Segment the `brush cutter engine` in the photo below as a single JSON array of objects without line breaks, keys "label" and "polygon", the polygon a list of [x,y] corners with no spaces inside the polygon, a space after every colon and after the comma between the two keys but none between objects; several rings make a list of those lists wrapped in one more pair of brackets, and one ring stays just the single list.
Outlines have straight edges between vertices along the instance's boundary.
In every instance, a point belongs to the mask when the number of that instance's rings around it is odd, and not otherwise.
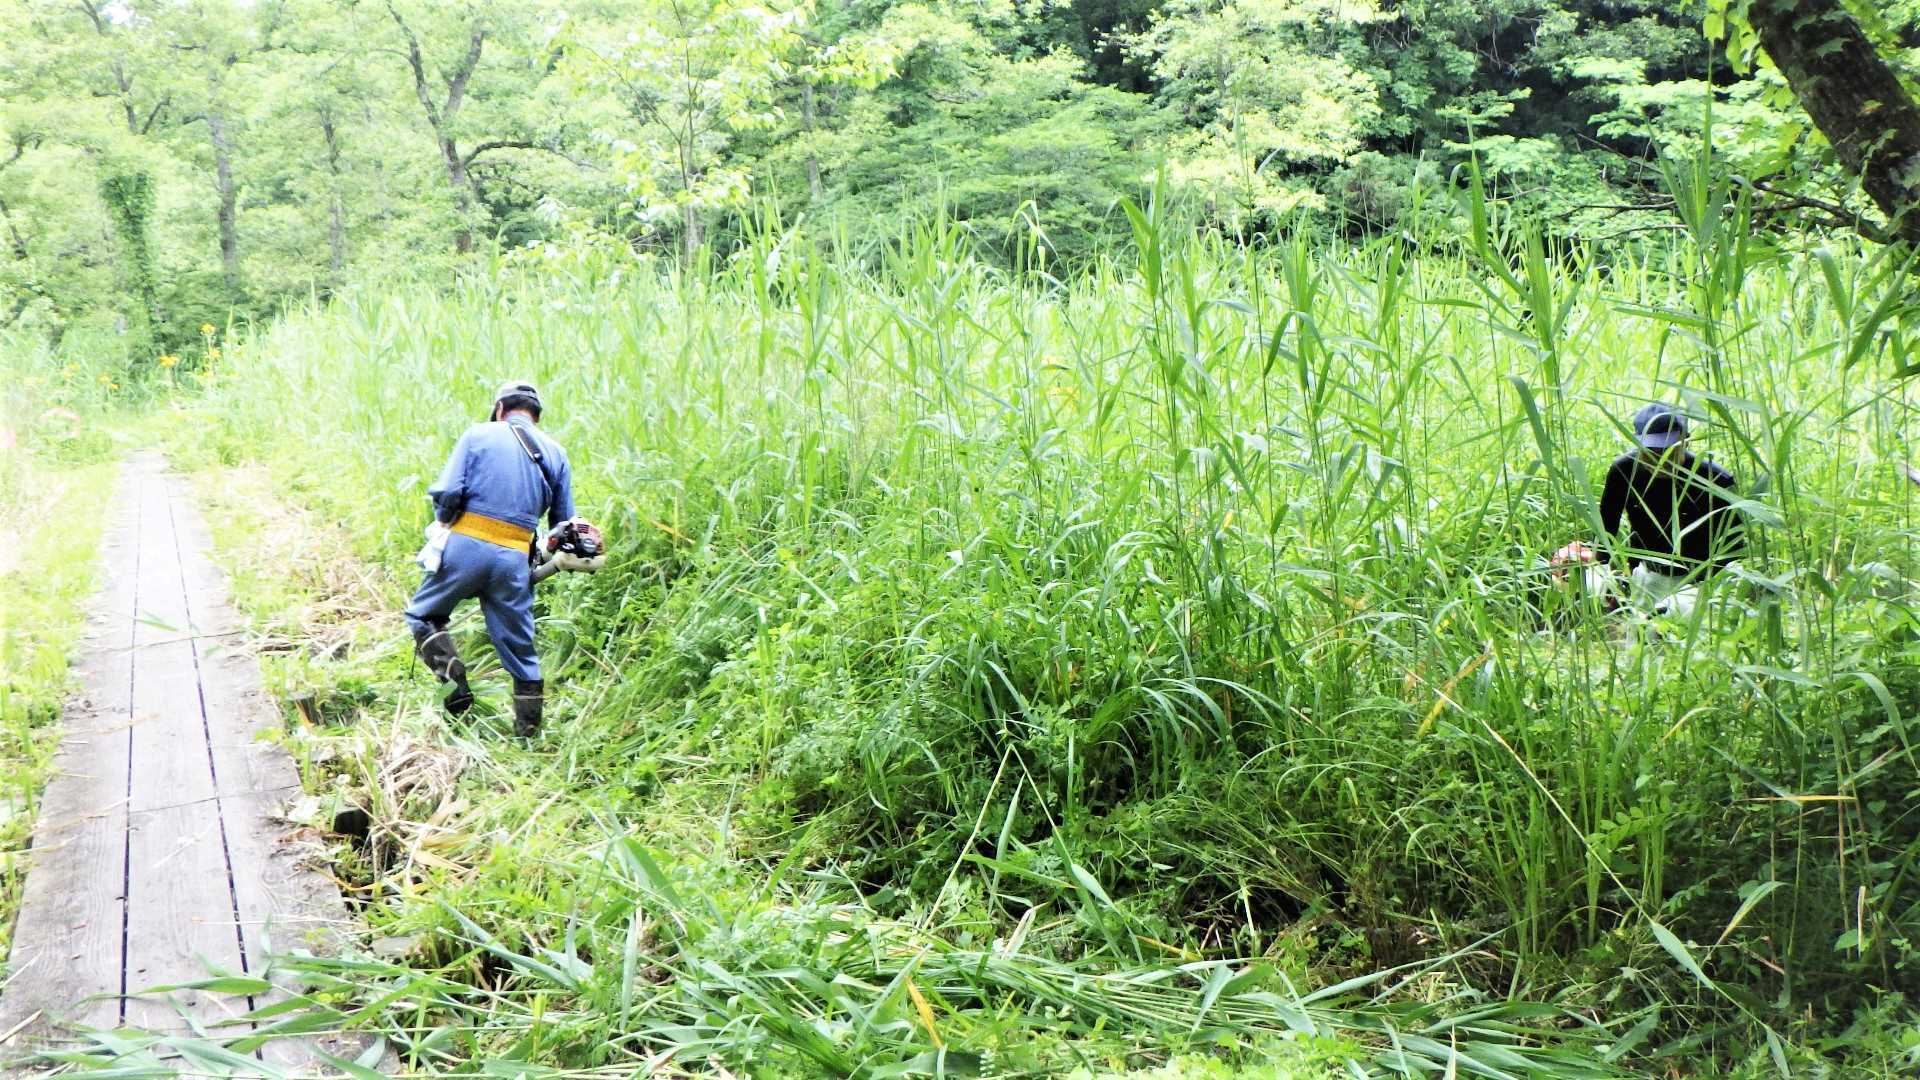
[{"label": "brush cutter engine", "polygon": [[603,535],[597,527],[584,519],[574,518],[563,522],[542,539],[535,542],[532,553],[533,566],[532,581],[536,583],[561,571],[590,573],[599,570],[605,563],[605,545]]}]

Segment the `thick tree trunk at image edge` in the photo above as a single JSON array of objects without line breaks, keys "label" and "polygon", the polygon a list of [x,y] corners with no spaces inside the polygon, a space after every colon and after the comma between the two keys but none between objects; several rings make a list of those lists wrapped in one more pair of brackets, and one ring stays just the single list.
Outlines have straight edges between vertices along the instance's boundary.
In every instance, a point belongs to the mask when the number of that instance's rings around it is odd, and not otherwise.
[{"label": "thick tree trunk at image edge", "polygon": [[1859,179],[1863,189],[1892,223],[1895,238],[1920,245],[1920,107],[1902,85],[1892,67],[1880,55],[1854,18],[1835,0],[1802,3],[1795,0],[1754,0],[1749,12],[1750,22],[1762,45],[1844,165]]}]

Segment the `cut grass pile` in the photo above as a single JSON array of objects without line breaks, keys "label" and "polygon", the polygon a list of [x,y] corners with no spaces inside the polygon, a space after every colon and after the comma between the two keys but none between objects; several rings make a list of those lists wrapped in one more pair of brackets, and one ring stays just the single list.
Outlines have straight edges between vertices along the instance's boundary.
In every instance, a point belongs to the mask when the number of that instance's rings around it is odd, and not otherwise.
[{"label": "cut grass pile", "polygon": [[[553,699],[547,733],[529,748],[505,739],[501,680],[472,618],[459,631],[492,697],[469,722],[445,724],[392,619],[284,657],[274,676],[313,726],[302,740],[318,816],[357,808],[366,827],[338,869],[375,939],[364,959],[287,959],[314,987],[294,1023],[374,1028],[418,1069],[729,1070],[769,1075],[1046,1074],[1220,1060],[1280,1070],[1553,1075],[1911,1069],[1920,1032],[1904,999],[1920,956],[1920,811],[1909,431],[1905,282],[1889,255],[1783,246],[1754,235],[1723,192],[1680,184],[1689,229],[1670,247],[1556,251],[1470,207],[1467,243],[1240,248],[1139,210],[1134,251],[1064,280],[1009,276],[971,257],[961,228],[934,225],[885,251],[834,254],[797,231],[771,231],[726,264],[678,275],[613,251],[544,251],[441,290],[354,297],[285,319],[236,347],[205,405],[210,454],[266,463],[287,498],[311,508],[381,572],[372,589],[397,606],[425,517],[424,483],[501,378],[534,378],[576,466],[582,506],[614,539],[610,569],[543,589],[541,627]],[[1598,471],[1623,445],[1620,419],[1650,397],[1679,401],[1698,418],[1698,447],[1739,474],[1753,545],[1691,620],[1615,617],[1555,598],[1542,554],[1593,532]]]}]

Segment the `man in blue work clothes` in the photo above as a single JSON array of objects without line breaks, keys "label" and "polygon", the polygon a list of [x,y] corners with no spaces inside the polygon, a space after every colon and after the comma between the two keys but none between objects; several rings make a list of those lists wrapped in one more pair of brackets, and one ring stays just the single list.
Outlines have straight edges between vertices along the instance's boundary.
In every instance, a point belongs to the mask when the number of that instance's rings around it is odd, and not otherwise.
[{"label": "man in blue work clothes", "polygon": [[537,428],[543,405],[533,384],[515,381],[503,384],[495,395],[490,421],[470,427],[459,439],[439,479],[428,490],[438,521],[451,527],[437,568],[428,574],[404,612],[421,659],[440,681],[453,684],[444,704],[450,713],[460,715],[474,702],[465,669],[447,629],[449,616],[461,600],[479,599],[488,632],[504,669],[514,679],[515,734],[533,736],[542,721],[544,686],[535,646],[529,550],[543,512],[554,527],[574,516],[570,468],[564,449]]}]

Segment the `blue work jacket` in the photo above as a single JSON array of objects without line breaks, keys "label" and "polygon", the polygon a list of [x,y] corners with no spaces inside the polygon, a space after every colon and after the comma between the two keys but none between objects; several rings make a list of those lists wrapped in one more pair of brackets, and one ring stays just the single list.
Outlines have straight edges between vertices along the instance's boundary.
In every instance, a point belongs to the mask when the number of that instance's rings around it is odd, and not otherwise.
[{"label": "blue work jacket", "polygon": [[[522,414],[504,420],[473,425],[459,438],[439,479],[427,490],[440,520],[449,522],[462,510],[509,523],[537,532],[543,511],[553,526],[574,516],[570,465],[563,449]],[[520,443],[513,429],[517,427],[542,454],[551,484]]]}]

